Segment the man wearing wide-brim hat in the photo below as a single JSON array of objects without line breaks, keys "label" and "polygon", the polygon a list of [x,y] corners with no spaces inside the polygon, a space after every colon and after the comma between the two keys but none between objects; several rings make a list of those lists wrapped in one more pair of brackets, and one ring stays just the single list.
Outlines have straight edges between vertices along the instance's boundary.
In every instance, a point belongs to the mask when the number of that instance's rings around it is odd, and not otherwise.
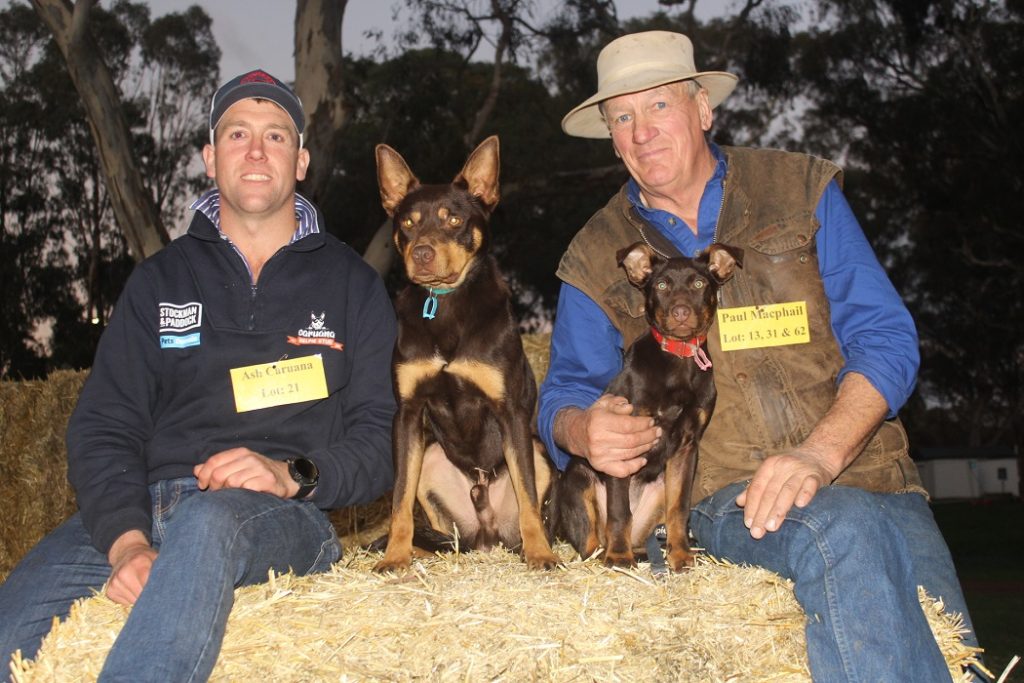
[{"label": "man wearing wide-brim hat", "polygon": [[663,257],[698,255],[714,242],[743,248],[743,264],[720,290],[718,318],[703,342],[713,363],[718,402],[700,445],[689,526],[698,546],[716,557],[763,566],[794,580],[797,598],[808,615],[806,631],[811,672],[816,680],[949,680],[948,669],[918,605],[918,584],[971,624],[947,547],[933,519],[897,413],[914,387],[919,360],[914,322],[871,249],[841,191],[842,171],[831,162],[802,154],[716,145],[708,140],[715,109],[733,91],[738,79],[728,72],[697,70],[690,39],[678,33],[652,31],[619,37],[598,55],[598,92],[565,115],[562,128],[572,136],[608,139],[632,177],[575,236],[559,264],[561,289],[552,340],[550,370],[540,391],[539,428],[556,465],[564,470],[571,457],[586,458],[596,470],[616,477],[636,473],[659,434],[650,417],[633,416],[626,398],[602,394],[622,365],[622,350],[647,330],[643,297],[616,264],[617,251],[642,239]]}]

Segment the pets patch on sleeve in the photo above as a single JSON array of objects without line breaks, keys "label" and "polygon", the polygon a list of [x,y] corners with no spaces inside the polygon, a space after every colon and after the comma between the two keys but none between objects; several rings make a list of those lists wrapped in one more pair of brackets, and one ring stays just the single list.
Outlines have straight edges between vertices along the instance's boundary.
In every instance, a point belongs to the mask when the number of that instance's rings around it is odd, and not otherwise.
[{"label": "pets patch on sleeve", "polygon": [[231,369],[230,371],[236,408],[239,413],[254,410],[326,398],[328,394],[323,358],[320,354]]},{"label": "pets patch on sleeve", "polygon": [[770,305],[728,308],[717,310],[718,323],[722,350],[729,351],[808,343],[810,339],[806,304],[805,300]]}]

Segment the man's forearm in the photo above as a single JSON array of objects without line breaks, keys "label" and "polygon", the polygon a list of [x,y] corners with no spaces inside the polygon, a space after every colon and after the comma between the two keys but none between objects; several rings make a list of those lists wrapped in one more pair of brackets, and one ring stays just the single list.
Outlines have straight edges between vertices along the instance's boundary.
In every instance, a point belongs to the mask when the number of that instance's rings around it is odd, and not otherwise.
[{"label": "man's forearm", "polygon": [[859,455],[888,413],[888,406],[884,398],[862,374],[851,372],[844,377],[839,387],[835,401],[801,446],[821,455],[826,460],[822,463],[833,475],[833,480],[841,474]]},{"label": "man's forearm", "polygon": [[575,406],[568,406],[558,411],[553,422],[552,434],[557,445],[566,452],[572,454],[582,454],[583,444],[580,440],[579,432],[584,415],[583,409]]},{"label": "man's forearm", "polygon": [[107,554],[109,563],[113,566],[117,566],[122,558],[130,551],[137,547],[141,547],[150,548],[150,542],[143,532],[139,530],[130,530],[123,533],[115,540]]}]

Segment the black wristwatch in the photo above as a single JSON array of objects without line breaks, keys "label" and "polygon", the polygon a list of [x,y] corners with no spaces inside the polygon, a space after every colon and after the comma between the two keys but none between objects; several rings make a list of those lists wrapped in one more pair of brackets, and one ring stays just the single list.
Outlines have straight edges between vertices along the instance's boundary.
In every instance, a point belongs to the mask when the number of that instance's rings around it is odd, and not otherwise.
[{"label": "black wristwatch", "polygon": [[304,499],[317,486],[319,479],[319,472],[317,467],[311,460],[304,458],[287,459],[288,471],[293,480],[299,484],[298,492],[291,498],[295,499]]}]

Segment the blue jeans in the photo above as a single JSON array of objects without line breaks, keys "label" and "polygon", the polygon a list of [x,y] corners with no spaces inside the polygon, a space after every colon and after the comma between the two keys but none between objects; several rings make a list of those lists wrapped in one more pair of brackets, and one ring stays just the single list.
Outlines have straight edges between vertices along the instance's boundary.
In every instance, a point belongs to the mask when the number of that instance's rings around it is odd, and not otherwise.
[{"label": "blue jeans", "polygon": [[[158,482],[150,487],[153,504],[153,545],[159,552],[146,585],[108,655],[99,681],[158,681],[162,683],[207,680],[216,662],[236,587],[266,581],[269,569],[282,574],[290,569],[300,575],[325,571],[341,556],[341,546],[329,519],[311,503],[281,499],[271,495],[238,489],[200,492],[193,477]],[[73,602],[101,590],[112,570],[105,555],[94,549],[77,513],[33,548],[0,586],[0,657],[4,670],[12,652],[20,648],[26,659],[34,656],[55,615],[64,618]]]},{"label": "blue jeans", "polygon": [[715,557],[766,568],[794,581],[795,595],[807,615],[806,636],[810,669],[815,682],[951,681],[949,672],[919,603],[916,586],[922,585],[932,597],[944,600],[946,611],[961,613],[969,632],[964,640],[974,646],[976,639],[952,560],[924,496],[917,494],[878,494],[851,487],[832,486],[821,489],[806,508],[792,508],[779,530],[755,541],[743,523],[743,511],[734,501],[747,483],[736,483],[701,501],[690,514],[690,527],[699,545]]}]

